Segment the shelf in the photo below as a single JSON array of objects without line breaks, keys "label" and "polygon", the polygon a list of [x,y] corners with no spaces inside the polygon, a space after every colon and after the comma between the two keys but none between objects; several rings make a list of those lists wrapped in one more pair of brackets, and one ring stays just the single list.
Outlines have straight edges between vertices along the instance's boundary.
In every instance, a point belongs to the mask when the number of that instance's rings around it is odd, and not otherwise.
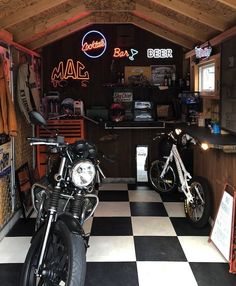
[{"label": "shelf", "polygon": [[164,129],[165,127],[165,122],[159,121],[145,121],[147,122],[139,121],[125,121],[123,122],[106,122],[105,125],[105,129]]}]

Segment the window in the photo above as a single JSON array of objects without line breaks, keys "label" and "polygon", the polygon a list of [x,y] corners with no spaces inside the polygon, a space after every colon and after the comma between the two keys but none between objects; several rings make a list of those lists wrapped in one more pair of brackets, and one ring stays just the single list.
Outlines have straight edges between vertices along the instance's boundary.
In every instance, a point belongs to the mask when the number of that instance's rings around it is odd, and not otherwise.
[{"label": "window", "polygon": [[199,91],[202,92],[214,92],[215,90],[215,63],[213,62],[208,64],[200,66],[199,69]]},{"label": "window", "polygon": [[192,71],[194,75],[194,84],[193,82],[194,91],[199,91],[201,96],[217,99],[219,99],[220,91],[220,54],[212,55],[209,59],[201,60],[200,63],[191,65]]}]

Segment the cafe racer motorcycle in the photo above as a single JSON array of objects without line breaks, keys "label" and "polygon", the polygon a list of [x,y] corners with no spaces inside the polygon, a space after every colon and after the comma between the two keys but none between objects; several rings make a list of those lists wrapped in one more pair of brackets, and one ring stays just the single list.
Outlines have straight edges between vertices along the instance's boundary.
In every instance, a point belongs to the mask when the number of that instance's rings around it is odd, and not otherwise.
[{"label": "cafe racer motorcycle", "polygon": [[[53,285],[80,286],[84,285],[86,270],[86,248],[87,246],[86,235],[83,229],[83,224],[94,212],[98,204],[97,186],[100,181],[100,175],[104,176],[100,168],[95,145],[91,144],[83,139],[72,144],[65,143],[63,137],[58,136],[54,138],[28,138],[30,145],[46,145],[51,150],[52,156],[49,157],[47,176],[40,181],[34,184],[32,188],[32,194],[33,204],[37,214],[36,223],[36,231],[31,241],[31,244],[23,266],[20,282],[20,286]],[[33,110],[30,115],[31,123],[43,126],[47,124],[42,116]]]}]

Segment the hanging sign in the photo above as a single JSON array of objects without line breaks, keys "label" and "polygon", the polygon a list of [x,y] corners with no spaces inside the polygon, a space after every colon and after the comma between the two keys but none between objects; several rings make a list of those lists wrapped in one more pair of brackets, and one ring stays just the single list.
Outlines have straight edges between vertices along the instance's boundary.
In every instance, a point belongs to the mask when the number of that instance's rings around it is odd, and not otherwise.
[{"label": "hanging sign", "polygon": [[82,44],[81,42],[82,47],[82,51],[89,57],[92,58],[97,58],[103,55],[106,50],[107,46],[107,42],[105,37],[101,32],[94,30],[90,30],[92,31],[87,32],[82,39]]},{"label": "hanging sign", "polygon": [[56,86],[62,87],[64,86],[64,82],[68,80],[69,79],[77,80],[81,80],[82,81],[82,85],[84,85],[84,80],[89,80],[90,78],[89,74],[87,70],[85,70],[85,66],[79,61],[74,62],[73,59],[68,59],[65,65],[64,65],[63,61],[59,62],[58,66],[53,69],[51,76],[51,81],[54,87],[58,87]]},{"label": "hanging sign", "polygon": [[150,48],[148,49],[147,50],[147,58],[173,58],[173,53],[172,49],[154,49]]},{"label": "hanging sign", "polygon": [[123,58],[127,57],[128,59],[132,61],[134,60],[134,56],[138,54],[138,51],[134,49],[130,49],[130,51],[126,50],[123,50],[117,47],[118,48],[114,48],[113,57],[114,58]]},{"label": "hanging sign", "polygon": [[209,45],[207,46],[202,48],[197,46],[195,48],[195,54],[197,59],[205,59],[210,57],[212,51],[212,47]]}]

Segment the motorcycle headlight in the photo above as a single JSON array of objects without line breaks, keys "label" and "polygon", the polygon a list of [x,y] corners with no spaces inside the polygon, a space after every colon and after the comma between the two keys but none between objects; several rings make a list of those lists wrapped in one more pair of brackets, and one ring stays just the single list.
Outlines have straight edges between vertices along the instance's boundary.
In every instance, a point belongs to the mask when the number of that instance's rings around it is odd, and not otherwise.
[{"label": "motorcycle headlight", "polygon": [[73,184],[77,187],[85,187],[87,186],[94,180],[95,176],[95,169],[94,165],[91,161],[87,160],[82,160],[75,164],[72,169],[71,177]]}]

